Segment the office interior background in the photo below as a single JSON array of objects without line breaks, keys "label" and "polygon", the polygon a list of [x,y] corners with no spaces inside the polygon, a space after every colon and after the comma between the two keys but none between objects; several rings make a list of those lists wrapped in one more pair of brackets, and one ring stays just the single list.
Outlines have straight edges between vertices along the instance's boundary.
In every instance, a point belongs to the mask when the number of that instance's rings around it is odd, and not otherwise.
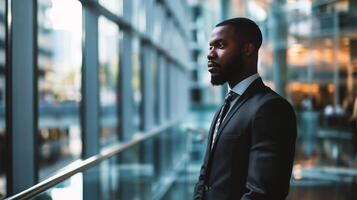
[{"label": "office interior background", "polygon": [[264,42],[259,53],[259,74],[267,85],[289,100],[297,112],[298,135],[295,160],[288,200],[357,200],[357,80],[357,0],[34,0],[30,1],[12,0],[0,0],[0,199],[122,199],[126,200],[155,199],[191,199],[203,157],[208,130],[213,114],[221,103],[226,91],[225,87],[211,86],[207,65],[208,39],[215,24],[224,19],[239,16],[249,17],[258,23],[263,33]]}]

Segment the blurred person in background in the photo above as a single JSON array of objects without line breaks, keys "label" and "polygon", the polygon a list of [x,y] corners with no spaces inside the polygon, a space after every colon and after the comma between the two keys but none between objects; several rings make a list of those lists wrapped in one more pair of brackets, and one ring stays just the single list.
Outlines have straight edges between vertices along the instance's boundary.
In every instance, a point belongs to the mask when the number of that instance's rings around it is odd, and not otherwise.
[{"label": "blurred person in background", "polygon": [[209,42],[208,65],[208,70],[211,74],[211,85],[221,85],[227,82],[229,87],[229,91],[226,96],[224,104],[215,115],[210,128],[206,152],[198,182],[195,187],[194,199],[213,200],[256,200],[260,199],[269,200],[284,200],[288,194],[290,178],[293,164],[297,131],[295,113],[291,105],[284,99],[265,85],[257,72],[258,51],[262,42],[262,34],[257,24],[246,18],[233,18],[217,24],[213,31]]}]

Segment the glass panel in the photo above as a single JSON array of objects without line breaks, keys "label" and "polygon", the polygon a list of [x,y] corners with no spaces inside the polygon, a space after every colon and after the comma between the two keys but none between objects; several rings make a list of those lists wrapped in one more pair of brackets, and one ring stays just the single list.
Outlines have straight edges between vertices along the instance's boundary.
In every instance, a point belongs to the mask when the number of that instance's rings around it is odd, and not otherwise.
[{"label": "glass panel", "polygon": [[51,200],[70,199],[83,200],[83,173],[77,173],[68,179],[58,184],[42,193],[37,195],[33,198],[31,199],[36,200],[42,200],[46,199]]},{"label": "glass panel", "polygon": [[159,88],[159,84],[158,67],[158,63],[159,59],[158,55],[156,51],[152,50],[151,65],[152,86],[152,93],[150,96],[153,100],[153,110],[154,118],[153,120],[154,124],[158,124],[159,122],[159,91],[158,93]]},{"label": "glass panel", "polygon": [[132,17],[132,25],[140,31],[143,32],[147,31],[146,30],[146,4],[145,0],[132,0],[132,10],[133,8]]},{"label": "glass panel", "polygon": [[150,139],[146,140],[139,144],[134,146],[117,156],[105,161],[100,165],[101,193],[101,199],[190,199],[193,194],[185,192],[187,187],[179,193],[168,194],[170,190],[179,191],[177,188],[174,188],[178,182],[180,186],[187,184],[187,162],[188,152],[187,139],[188,134],[184,132],[177,127],[172,128],[164,131]]},{"label": "glass panel", "polygon": [[100,92],[100,122],[101,130],[100,145],[105,146],[114,143],[118,141],[118,127],[119,119],[118,96],[119,59],[119,44],[120,36],[118,26],[114,23],[101,16],[99,19],[99,70]]},{"label": "glass panel", "polygon": [[82,10],[80,2],[76,0],[38,0],[38,47],[39,51],[37,60],[39,73],[38,81],[39,111],[38,151],[39,155],[39,164],[40,170],[39,174],[40,180],[47,177],[75,159],[79,158],[82,150],[81,135],[79,104],[81,100],[81,91],[82,39]]},{"label": "glass panel", "polygon": [[171,62],[170,64],[168,60],[165,61],[166,66],[163,68],[165,68],[164,72],[165,76],[164,81],[164,87],[165,93],[166,95],[164,104],[165,106],[165,119],[170,120],[170,113],[172,109],[170,106],[171,106],[172,96],[171,97],[172,92],[171,89],[172,85],[171,87],[172,80],[171,82],[172,76],[172,71],[171,73],[172,68],[170,67],[172,67]]},{"label": "glass panel", "polygon": [[99,0],[99,3],[106,8],[115,14],[119,16],[122,16],[123,14],[123,0]]},{"label": "glass panel", "polygon": [[140,44],[140,40],[137,38],[133,38],[133,42],[132,43],[133,47],[132,60],[132,70],[133,78],[132,76],[133,97],[133,121],[134,133],[142,128],[141,127],[141,114],[142,104],[141,75],[141,59]]},{"label": "glass panel", "polygon": [[5,80],[6,76],[5,71],[5,61],[6,49],[5,44],[6,40],[5,35],[5,25],[6,20],[5,15],[5,0],[0,0],[0,199],[6,195],[6,174],[5,170],[6,156],[7,155],[6,150],[6,130],[5,115],[6,107],[5,109],[6,97],[6,90],[5,85],[6,87]]},{"label": "glass panel", "polygon": [[163,32],[162,28],[163,30],[165,16],[165,11],[162,5],[160,4],[155,4],[155,6],[153,9],[156,11],[154,12],[153,13],[153,33],[151,36],[152,39],[157,43],[163,42],[162,41],[162,37],[161,37],[163,33],[161,32]]},{"label": "glass panel", "polygon": [[108,200],[117,199],[129,200],[134,199],[141,199],[145,200],[152,199],[190,199],[193,195],[187,191],[187,186],[189,178],[187,161],[189,151],[188,140],[189,135],[178,125],[166,130],[133,146],[119,154],[105,160],[98,165],[75,175],[35,197],[34,199],[74,199],[78,200],[85,199],[89,195],[97,197],[96,199]]}]

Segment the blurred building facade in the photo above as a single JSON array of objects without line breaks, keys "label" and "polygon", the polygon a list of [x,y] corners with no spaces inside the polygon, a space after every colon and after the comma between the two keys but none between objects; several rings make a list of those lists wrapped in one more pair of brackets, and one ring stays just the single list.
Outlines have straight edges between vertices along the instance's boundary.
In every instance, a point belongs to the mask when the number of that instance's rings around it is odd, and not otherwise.
[{"label": "blurred building facade", "polygon": [[[119,157],[115,156],[96,166],[94,173],[85,172],[75,175],[60,185],[65,186],[60,191],[56,186],[43,194],[39,194],[36,198],[58,199],[70,195],[69,199],[140,199],[167,195],[170,185],[166,179],[177,172],[170,169],[185,159],[185,136],[177,129],[177,124],[189,111],[189,82],[190,56],[185,44],[190,42],[189,30],[190,12],[187,1],[123,0],[43,0],[31,1],[1,0],[0,5],[0,165],[0,199],[16,194],[91,156],[99,155],[124,144],[137,143],[138,138],[153,138],[131,148]],[[98,188],[87,189],[84,182],[89,179],[88,185],[97,184]],[[66,189],[66,185],[77,190]],[[83,195],[83,190],[91,191]],[[115,175],[120,173],[121,180]],[[93,177],[97,177],[93,183]]]}]

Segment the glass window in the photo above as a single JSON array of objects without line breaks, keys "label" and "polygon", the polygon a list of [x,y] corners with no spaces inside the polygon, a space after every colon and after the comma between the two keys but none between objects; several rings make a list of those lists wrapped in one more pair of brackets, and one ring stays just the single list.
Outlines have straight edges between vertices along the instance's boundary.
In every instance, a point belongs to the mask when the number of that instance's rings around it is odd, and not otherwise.
[{"label": "glass window", "polygon": [[5,34],[5,24],[6,20],[5,13],[5,0],[0,0],[0,199],[3,198],[6,194],[6,178],[5,167],[4,163],[6,163],[6,141],[5,137],[6,133],[5,112],[5,101],[6,97],[5,78],[5,56],[6,52],[5,41],[6,39]]},{"label": "glass window", "polygon": [[152,39],[157,43],[163,42],[162,41],[162,31],[164,23],[165,16],[165,12],[163,6],[160,4],[155,4],[155,12],[153,12],[153,30]]},{"label": "glass window", "polygon": [[139,30],[139,31],[144,32],[146,31],[146,25],[147,21],[146,16],[146,4],[145,0],[132,0],[132,6],[133,10],[132,17],[132,22],[133,26]]},{"label": "glass window", "polygon": [[172,87],[172,83],[171,79],[173,78],[171,70],[172,65],[171,64],[167,59],[166,62],[166,66],[164,66],[165,70],[165,78],[164,82],[165,86],[164,85],[165,95],[165,103],[164,101],[165,107],[165,119],[170,120],[170,112],[172,111],[171,104],[172,98],[171,93],[172,93],[171,89]]},{"label": "glass window", "polygon": [[100,92],[100,123],[101,129],[100,144],[105,146],[114,143],[118,141],[118,132],[119,112],[118,103],[119,63],[119,47],[120,33],[117,25],[114,23],[101,16],[99,19],[99,70]]},{"label": "glass window", "polygon": [[122,16],[123,14],[123,0],[99,0],[100,4],[115,14],[119,16]]},{"label": "glass window", "polygon": [[84,183],[83,178],[85,173],[80,172],[63,181],[41,193],[36,195],[33,199],[36,200],[46,199],[50,200],[63,199],[69,199],[84,200],[84,186],[83,188]]},{"label": "glass window", "polygon": [[40,170],[39,174],[40,180],[45,178],[57,171],[70,162],[80,157],[82,149],[80,118],[79,106],[81,99],[81,81],[82,49],[81,45],[82,39],[82,11],[80,2],[76,0],[38,0],[38,58],[37,56],[39,74],[38,81],[38,103],[39,107],[38,132],[38,140],[39,166]]},{"label": "glass window", "polygon": [[141,127],[141,114],[142,104],[141,75],[141,62],[140,45],[140,41],[139,39],[134,37],[132,45],[133,45],[132,62],[132,72],[133,78],[132,76],[133,97],[133,124],[134,130],[133,128],[134,133],[142,128]]},{"label": "glass window", "polygon": [[152,50],[151,65],[152,86],[152,95],[149,95],[152,97],[153,101],[153,110],[154,118],[153,120],[154,124],[158,124],[159,122],[159,91],[158,93],[159,87],[158,68],[158,59],[159,59],[156,51]]}]

